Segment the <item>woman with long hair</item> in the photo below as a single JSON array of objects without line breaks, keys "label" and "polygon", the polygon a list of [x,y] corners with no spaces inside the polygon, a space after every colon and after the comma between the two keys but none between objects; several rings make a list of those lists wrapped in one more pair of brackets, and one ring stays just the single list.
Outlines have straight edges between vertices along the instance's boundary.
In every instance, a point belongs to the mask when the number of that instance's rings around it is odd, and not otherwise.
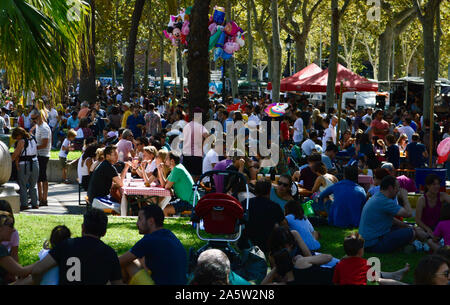
[{"label": "woman with long hair", "polygon": [[450,276],[449,269],[450,265],[447,259],[442,256],[436,255],[430,255],[422,258],[419,262],[416,268],[414,276],[415,279],[414,282],[415,285],[447,285],[450,281]]},{"label": "woman with long hair", "polygon": [[416,211],[415,220],[418,226],[422,228],[433,238],[433,232],[435,228],[439,221],[441,213],[441,208],[444,203],[450,203],[450,196],[445,192],[440,192],[441,184],[441,180],[437,175],[433,174],[429,174],[425,180],[425,190],[424,195],[419,198],[416,205]]},{"label": "woman with long hair", "polygon": [[21,210],[25,210],[28,209],[28,192],[30,197],[32,208],[37,210],[39,207],[37,201],[38,197],[37,188],[36,190],[39,171],[39,165],[37,157],[37,142],[25,129],[18,127],[12,131],[11,137],[16,140],[14,152],[11,157],[17,169],[17,182],[20,188],[19,191],[21,206]]},{"label": "woman with long hair", "polygon": [[86,147],[86,149],[78,161],[78,165],[77,169],[78,177],[79,182],[86,191],[88,190],[90,177],[91,173],[90,169],[95,160],[94,159],[96,156],[97,149],[99,148],[98,144],[92,144]]}]

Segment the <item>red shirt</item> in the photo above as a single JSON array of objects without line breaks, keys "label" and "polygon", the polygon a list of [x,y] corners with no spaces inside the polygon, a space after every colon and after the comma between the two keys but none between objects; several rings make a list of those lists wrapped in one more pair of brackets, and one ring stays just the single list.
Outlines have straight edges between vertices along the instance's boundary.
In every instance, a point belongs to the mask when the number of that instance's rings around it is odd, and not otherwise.
[{"label": "red shirt", "polygon": [[289,140],[289,129],[288,125],[284,122],[281,122],[280,127],[281,134],[284,140],[284,141]]},{"label": "red shirt", "polygon": [[367,273],[370,267],[367,263],[366,259],[359,257],[348,257],[341,260],[335,267],[333,279],[333,283],[339,285],[367,285]]},{"label": "red shirt", "polygon": [[377,134],[373,128],[382,129],[382,130],[390,128],[389,127],[389,123],[383,120],[379,121],[379,120],[374,119],[371,124],[372,132],[373,132],[373,136],[378,136],[379,139],[385,139],[385,134],[379,133],[381,134]]}]

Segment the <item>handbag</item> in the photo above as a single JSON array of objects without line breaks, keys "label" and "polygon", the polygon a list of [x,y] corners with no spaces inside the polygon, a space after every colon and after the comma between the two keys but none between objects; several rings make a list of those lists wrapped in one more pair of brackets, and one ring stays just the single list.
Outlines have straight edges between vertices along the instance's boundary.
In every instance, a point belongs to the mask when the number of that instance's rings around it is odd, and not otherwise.
[{"label": "handbag", "polygon": [[239,267],[233,270],[237,274],[246,280],[254,282],[258,284],[264,279],[267,274],[267,270],[268,268],[264,252],[256,245],[252,245],[251,248],[243,249],[240,254],[240,263]]}]

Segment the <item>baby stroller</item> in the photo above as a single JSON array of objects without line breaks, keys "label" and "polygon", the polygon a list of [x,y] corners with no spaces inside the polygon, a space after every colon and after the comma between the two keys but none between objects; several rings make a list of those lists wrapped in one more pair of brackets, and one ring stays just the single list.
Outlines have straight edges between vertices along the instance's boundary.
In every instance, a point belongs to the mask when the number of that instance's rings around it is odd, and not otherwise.
[{"label": "baby stroller", "polygon": [[[241,236],[243,226],[248,218],[247,214],[249,202],[249,187],[246,179],[244,175],[236,171],[218,170],[205,172],[194,186],[194,193],[193,212],[191,216],[192,221],[199,239],[208,242],[198,250],[191,248],[189,252],[189,275],[193,272],[196,266],[198,257],[203,251],[213,248],[222,250],[227,255],[230,260],[232,270],[238,267],[240,262],[239,255],[235,249],[229,244],[238,241]],[[223,182],[227,176],[230,179],[234,178],[235,180],[228,180],[227,185],[237,183],[244,183],[247,196],[245,207],[243,207],[237,198],[227,193],[229,190]],[[206,186],[203,181],[205,177],[210,177],[209,186]],[[197,200],[200,196],[200,189],[206,193],[197,203]],[[201,232],[204,227],[204,233]]]}]

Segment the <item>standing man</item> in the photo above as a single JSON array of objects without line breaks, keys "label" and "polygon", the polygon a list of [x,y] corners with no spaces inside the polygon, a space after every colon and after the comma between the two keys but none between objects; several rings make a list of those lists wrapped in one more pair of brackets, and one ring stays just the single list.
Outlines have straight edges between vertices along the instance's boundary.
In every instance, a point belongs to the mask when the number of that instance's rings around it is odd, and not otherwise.
[{"label": "standing man", "polygon": [[293,140],[295,144],[296,145],[300,145],[303,139],[303,120],[301,117],[301,111],[297,110],[295,114],[297,119],[296,120],[294,124],[294,131]]},{"label": "standing man", "polygon": [[336,126],[338,122],[338,118],[335,116],[333,116],[329,125],[324,132],[324,134],[322,140],[322,147],[323,151],[325,151],[327,146],[327,141],[332,141],[335,145],[336,143]]},{"label": "standing man", "polygon": [[142,136],[142,129],[145,128],[145,122],[144,117],[140,114],[139,109],[139,107],[136,103],[132,108],[132,115],[128,116],[127,121],[127,126],[126,128],[131,130],[133,134],[134,138],[138,138]]},{"label": "standing man", "polygon": [[48,185],[47,174],[46,175],[47,166],[50,156],[52,134],[51,130],[49,126],[42,118],[40,111],[34,108],[31,113],[31,120],[36,124],[35,135],[36,140],[37,144],[37,153],[39,165],[38,189],[39,201],[39,206],[47,206]]},{"label": "standing man", "polygon": [[147,114],[145,116],[146,129],[147,137],[155,136],[160,133],[162,129],[161,120],[159,113],[155,112],[155,104],[150,102],[149,106],[149,110]]}]

